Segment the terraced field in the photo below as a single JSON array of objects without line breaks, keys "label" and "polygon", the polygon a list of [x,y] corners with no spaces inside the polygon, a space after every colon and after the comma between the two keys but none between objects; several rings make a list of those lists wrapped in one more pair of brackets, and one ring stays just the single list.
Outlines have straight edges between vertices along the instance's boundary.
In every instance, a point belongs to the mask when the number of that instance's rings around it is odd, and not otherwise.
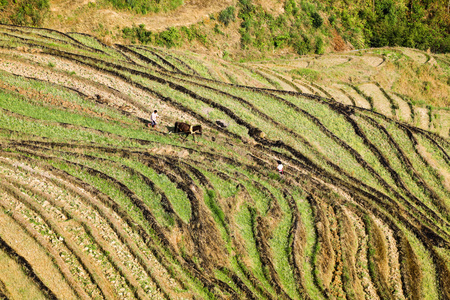
[{"label": "terraced field", "polygon": [[[383,88],[377,81],[319,84],[289,72],[289,68],[305,68],[322,63],[328,66],[355,63],[381,68],[387,59],[373,52],[314,59],[304,58],[289,62],[235,64],[195,54],[134,45],[106,46],[91,36],[50,30],[0,25],[0,299],[334,299],[450,299],[450,144],[448,139],[449,115],[445,109],[422,112],[402,95]],[[195,140],[171,132],[176,121],[202,125],[204,134]],[[406,49],[397,49],[426,65],[430,60],[426,55]],[[157,109],[161,120],[156,129],[147,127],[152,110]],[[284,176],[276,173],[277,159],[285,165]]]}]

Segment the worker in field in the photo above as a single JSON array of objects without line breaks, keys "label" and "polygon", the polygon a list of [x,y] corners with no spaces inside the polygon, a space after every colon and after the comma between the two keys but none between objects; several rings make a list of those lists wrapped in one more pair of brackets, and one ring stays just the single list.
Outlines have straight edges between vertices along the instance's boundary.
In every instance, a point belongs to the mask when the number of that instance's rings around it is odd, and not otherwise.
[{"label": "worker in field", "polygon": [[284,174],[283,171],[283,165],[281,161],[279,160],[276,162],[278,163],[277,170],[279,172],[280,176]]},{"label": "worker in field", "polygon": [[157,114],[157,110],[153,110],[155,111],[151,114],[151,125],[155,130],[156,128],[157,122],[157,118],[160,116]]}]

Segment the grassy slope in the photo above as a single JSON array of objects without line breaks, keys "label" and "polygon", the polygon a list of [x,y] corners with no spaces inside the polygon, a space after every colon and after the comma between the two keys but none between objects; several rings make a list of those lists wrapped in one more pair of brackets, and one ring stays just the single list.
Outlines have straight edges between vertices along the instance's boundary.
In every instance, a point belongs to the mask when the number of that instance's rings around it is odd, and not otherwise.
[{"label": "grassy slope", "polygon": [[[414,113],[417,103],[410,102],[407,94],[394,89],[404,67],[396,69],[399,58],[407,60],[419,70],[447,68],[445,60],[434,56],[440,66],[419,60],[424,53],[401,48],[365,51],[340,55],[234,64],[204,55],[146,47],[109,47],[88,36],[35,29],[0,26],[0,82],[0,192],[1,220],[18,229],[17,238],[38,250],[32,256],[10,234],[0,231],[0,249],[6,268],[24,278],[19,287],[7,276],[0,276],[0,296],[27,295],[39,290],[42,297],[119,298],[177,299],[254,298],[312,299],[323,298],[392,298],[447,299],[450,295],[445,279],[449,274],[450,210],[448,176],[450,169],[448,131],[432,115],[446,111],[428,108],[431,118],[415,127],[420,117]],[[204,134],[195,141],[170,133],[175,120],[202,124]],[[162,118],[157,131],[146,128],[152,109],[157,108]],[[396,110],[412,108],[410,123],[403,122]],[[285,164],[285,175],[280,178],[275,169],[278,158]],[[54,277],[63,282],[58,288],[47,280]],[[388,87],[381,74],[391,74],[392,81]],[[41,266],[44,259],[53,261],[52,266]],[[372,109],[360,108],[363,99]],[[217,119],[227,124],[226,129],[217,125]],[[407,105],[396,104],[394,94]]]}]

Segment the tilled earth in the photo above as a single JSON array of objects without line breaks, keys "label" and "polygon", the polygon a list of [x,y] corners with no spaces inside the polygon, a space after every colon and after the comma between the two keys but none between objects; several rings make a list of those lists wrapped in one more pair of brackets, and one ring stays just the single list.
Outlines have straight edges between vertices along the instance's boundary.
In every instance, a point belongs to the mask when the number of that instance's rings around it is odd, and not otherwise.
[{"label": "tilled earth", "polygon": [[[0,297],[7,299],[41,298],[82,299],[339,299],[449,299],[450,251],[449,201],[450,145],[446,138],[397,120],[387,92],[374,83],[362,84],[360,90],[348,85],[321,86],[311,81],[295,78],[283,70],[285,62],[273,66],[239,65],[213,70],[215,63],[204,64],[180,53],[147,47],[145,52],[130,46],[107,47],[93,38],[89,46],[63,43],[64,34],[39,30],[2,27],[0,62],[0,221],[2,225],[0,232]],[[201,125],[204,134],[191,136],[173,132],[176,120]],[[339,65],[353,62],[354,57],[344,56],[314,63]],[[161,116],[156,130],[147,126],[154,108]],[[381,68],[384,61],[374,55],[361,60]],[[276,174],[277,160],[284,164],[284,175]],[[415,59],[423,60],[423,56],[413,52]]]}]

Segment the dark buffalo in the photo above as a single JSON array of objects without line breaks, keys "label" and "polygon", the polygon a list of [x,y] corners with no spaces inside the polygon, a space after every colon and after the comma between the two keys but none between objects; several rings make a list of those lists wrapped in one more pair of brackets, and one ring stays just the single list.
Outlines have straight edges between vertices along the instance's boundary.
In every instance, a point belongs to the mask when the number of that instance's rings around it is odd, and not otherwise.
[{"label": "dark buffalo", "polygon": [[174,133],[186,133],[186,134],[185,138],[186,140],[190,133],[193,137],[193,138],[195,142],[195,134],[203,135],[202,134],[202,129],[201,125],[190,125],[186,123],[180,122],[175,122],[174,129]]}]

